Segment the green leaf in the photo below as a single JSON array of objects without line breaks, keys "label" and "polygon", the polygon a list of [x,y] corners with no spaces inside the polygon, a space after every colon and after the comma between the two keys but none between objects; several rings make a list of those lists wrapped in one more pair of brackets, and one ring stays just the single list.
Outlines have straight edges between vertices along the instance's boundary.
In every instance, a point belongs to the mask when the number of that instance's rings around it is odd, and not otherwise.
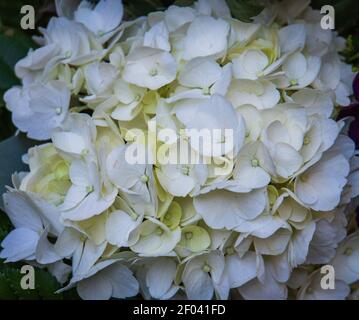
[{"label": "green leaf", "polygon": [[[20,11],[23,5],[30,5],[35,8],[35,18],[37,18],[36,13],[39,11],[37,9],[43,5],[44,5],[44,0],[13,0],[9,1],[0,1],[0,16],[1,20],[4,25],[13,27],[14,28],[20,29],[20,22],[23,15]],[[48,2],[50,1],[45,1]]]},{"label": "green leaf", "polygon": [[0,101],[0,105],[4,104],[2,97],[6,90],[10,88],[15,85],[20,84],[19,80],[16,76],[14,72],[14,67],[17,62],[24,57],[28,53],[29,49],[35,47],[35,45],[31,39],[26,35],[19,31],[15,31],[11,30],[11,35],[0,34],[0,94],[1,96]]},{"label": "green leaf", "polygon": [[12,228],[10,221],[7,216],[4,212],[0,211],[0,243],[6,236],[10,231]]},{"label": "green leaf", "polygon": [[21,263],[5,264],[0,262],[0,300],[18,299],[19,300],[52,300],[75,299],[79,299],[75,289],[61,293],[55,293],[62,287],[53,276],[45,269],[35,268],[35,288],[25,290],[21,288],[21,280],[24,275],[20,271],[23,264]]},{"label": "green leaf", "polygon": [[0,90],[4,91],[14,85],[19,83],[19,81],[16,77],[13,70],[16,63],[18,61],[26,55],[31,47],[36,47],[32,41],[29,37],[25,35],[20,32],[14,32],[11,36],[3,34],[0,34]]},{"label": "green leaf", "polygon": [[177,6],[189,6],[193,5],[195,1],[193,0],[176,0],[173,4]]},{"label": "green leaf", "polygon": [[47,300],[49,299],[54,300],[59,300],[63,299],[63,295],[55,293],[62,287],[60,285],[54,277],[49,273],[44,270],[40,269],[37,269],[36,272],[36,279],[35,277],[36,288],[40,297]]},{"label": "green leaf", "polygon": [[19,84],[19,80],[16,77],[13,71],[4,61],[0,60],[0,92],[4,93],[3,92],[8,89],[14,85]]},{"label": "green leaf", "polygon": [[253,0],[226,0],[229,7],[231,11],[233,17],[244,22],[251,22],[251,18],[257,16],[264,8],[263,6],[259,4],[259,1]]},{"label": "green leaf", "polygon": [[15,128],[13,124],[12,123],[11,117],[11,113],[6,109],[4,105],[1,104],[2,99],[0,99],[0,141],[1,141],[9,137],[14,134],[15,130]]},{"label": "green leaf", "polygon": [[35,47],[34,42],[26,35],[15,30],[11,36],[3,34],[0,35],[0,59],[10,67],[13,68],[17,62],[27,54],[30,48]]},{"label": "green leaf", "polygon": [[[27,138],[26,138],[24,134],[20,134],[10,138],[0,143],[0,154],[2,155],[0,158],[0,194],[4,193],[6,189],[5,186],[12,186],[11,179],[11,175],[15,172],[19,172],[27,170],[27,166],[22,162],[22,156],[27,153],[28,149],[36,144],[36,142]],[[2,199],[2,197],[0,203],[0,208],[4,209]]]},{"label": "green leaf", "polygon": [[[14,265],[8,265],[2,264],[0,267],[0,282],[7,286],[4,291],[2,296],[0,296],[0,299],[9,299],[14,298],[23,300],[34,299],[38,299],[39,297],[37,290],[23,290],[20,285],[23,274],[20,273],[21,267],[22,266],[18,264]],[[11,288],[10,289],[12,293],[9,297],[7,288]],[[36,280],[36,274],[35,276],[35,282]]]},{"label": "green leaf", "polygon": [[[15,131],[11,121],[9,112],[4,108],[5,104],[3,100],[3,94],[11,87],[20,83],[14,72],[14,67],[17,62],[25,56],[31,48],[35,48],[36,46],[29,36],[21,31],[14,30],[7,27],[1,27],[3,32],[0,35],[0,141],[10,136]],[[0,17],[5,13],[2,10],[2,5],[0,5]]]},{"label": "green leaf", "polygon": [[346,36],[350,34],[357,34],[359,30],[358,29],[359,23],[358,25],[359,8],[357,0],[312,0],[311,5],[315,9],[319,10],[325,5],[330,5],[334,7],[335,11],[335,28],[341,35]]},{"label": "green leaf", "polygon": [[6,281],[6,279],[2,274],[0,271],[0,299],[3,300],[10,300],[16,299],[16,296],[11,288],[10,284]]},{"label": "green leaf", "polygon": [[123,1],[124,5],[126,14],[129,17],[136,18],[141,16],[145,16],[152,12],[163,10],[165,9],[165,7],[164,3],[160,0],[138,0],[134,1],[129,0],[125,0]]}]

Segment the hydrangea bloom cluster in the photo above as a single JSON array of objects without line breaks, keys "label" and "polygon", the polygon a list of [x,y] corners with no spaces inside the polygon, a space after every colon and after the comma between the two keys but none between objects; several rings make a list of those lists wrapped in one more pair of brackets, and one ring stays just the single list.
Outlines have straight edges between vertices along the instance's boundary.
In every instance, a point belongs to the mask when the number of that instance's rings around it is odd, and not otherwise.
[{"label": "hydrangea bloom cluster", "polygon": [[[256,299],[342,299],[359,295],[351,286],[359,280],[359,235],[354,226],[353,210],[359,191],[359,161],[355,154],[355,145],[346,134],[347,120],[335,121],[336,107],[349,105],[354,75],[338,53],[345,48],[345,40],[320,26],[321,15],[304,1],[286,1],[267,4],[265,10],[250,23],[233,19],[224,0],[200,0],[190,7],[171,6],[165,12],[156,12],[129,22],[122,22],[123,6],[118,0],[102,0],[95,6],[89,2],[57,1],[58,17],[53,17],[37,41],[41,45],[16,64],[15,72],[23,83],[4,94],[15,125],[29,137],[44,142],[29,150],[24,159],[29,165],[29,172],[13,174],[13,185],[4,196],[5,209],[15,228],[3,241],[0,256],[8,262],[25,261],[48,269],[67,289],[75,286],[82,299],[128,298],[140,294],[147,299],[169,299],[175,297],[192,299],[233,298]],[[192,152],[210,160],[201,164],[128,163],[126,153],[133,145],[148,147],[152,123],[158,129],[170,129],[178,134],[174,142],[155,135],[155,149],[181,142]],[[232,129],[234,147],[211,154],[197,148],[181,129],[206,129]],[[335,290],[324,290],[320,284],[320,265],[331,264],[335,269]],[[216,142],[221,146],[227,138],[223,137]]]}]

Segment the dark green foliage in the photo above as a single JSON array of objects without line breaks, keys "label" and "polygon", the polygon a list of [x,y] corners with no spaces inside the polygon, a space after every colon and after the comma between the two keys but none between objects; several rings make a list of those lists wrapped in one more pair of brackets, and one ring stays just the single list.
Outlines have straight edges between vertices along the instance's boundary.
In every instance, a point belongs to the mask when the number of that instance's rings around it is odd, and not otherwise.
[{"label": "dark green foliage", "polygon": [[[28,149],[36,144],[36,142],[32,140],[26,138],[24,134],[19,134],[8,139],[4,141],[0,142],[0,154],[3,155],[0,159],[0,194],[5,193],[5,186],[12,186],[11,175],[15,172],[19,172],[28,170],[27,166],[22,162],[22,156],[27,153]],[[0,199],[0,209],[1,207],[3,210],[2,199]]]},{"label": "dark green foliage", "polygon": [[32,5],[35,9],[35,17],[36,25],[41,25],[42,19],[50,12],[54,12],[54,1],[52,0],[4,0],[0,2],[0,16],[2,25],[16,29],[20,29],[20,22],[23,15],[20,11],[22,6],[27,5]]},{"label": "dark green foliage", "polygon": [[259,1],[251,0],[226,0],[229,7],[230,7],[233,17],[245,22],[250,22],[252,17],[256,16],[262,11],[264,7],[263,6],[259,4]]},{"label": "dark green foliage", "polygon": [[9,137],[15,130],[15,128],[12,123],[11,119],[11,115],[9,111],[4,107],[4,102],[3,102],[1,93],[0,92],[1,97],[0,98],[0,141],[1,141]]},{"label": "dark green foliage", "polygon": [[348,49],[344,53],[348,63],[353,64],[355,71],[359,71],[359,8],[357,0],[312,0],[312,6],[317,9],[320,10],[321,7],[325,5],[332,5],[335,10],[335,28],[338,33],[344,37],[349,38],[348,43]]},{"label": "dark green foliage", "polygon": [[128,0],[124,0],[123,2],[125,6],[125,12],[126,18],[134,18],[147,15],[148,13],[156,11],[165,9],[166,5],[165,6],[165,1],[157,0],[138,0],[134,1]]},{"label": "dark green foliage", "polygon": [[312,6],[316,9],[320,10],[321,7],[325,5],[332,5],[335,9],[335,14],[336,30],[342,34],[351,34],[355,31],[358,35],[359,28],[358,19],[359,11],[358,0],[312,0]]},{"label": "dark green foliage", "polygon": [[189,6],[194,5],[192,4],[196,1],[192,0],[177,0],[172,4],[179,6]]},{"label": "dark green foliage", "polygon": [[14,66],[16,62],[25,56],[30,48],[35,46],[34,44],[28,36],[21,32],[11,30],[11,32],[0,34],[0,119],[1,123],[0,130],[0,141],[10,136],[14,131],[14,127],[10,119],[10,114],[4,107],[3,94],[11,87],[20,83],[16,77],[14,71]]},{"label": "dark green foliage", "polygon": [[[129,0],[123,0],[126,7],[126,16],[132,18],[145,15],[151,12],[155,11],[162,10],[171,5],[183,6],[187,6],[191,5],[196,1],[192,0]],[[253,0],[226,0],[228,5],[229,6],[234,17],[243,21],[250,21],[250,18],[260,13],[263,8],[259,3],[259,1]]]},{"label": "dark green foliage", "polygon": [[9,232],[11,229],[11,224],[8,218],[5,213],[0,210],[0,242],[2,241]]},{"label": "dark green foliage", "polygon": [[0,300],[18,299],[19,300],[35,300],[33,299],[50,300],[77,299],[78,298],[76,291],[72,290],[61,293],[55,293],[62,287],[53,276],[45,270],[37,268],[35,270],[35,289],[23,290],[20,285],[21,280],[24,275],[20,271],[23,264],[18,263],[16,264],[8,264],[0,263]]},{"label": "dark green foliage", "polygon": [[3,95],[5,91],[15,85],[20,84],[19,79],[15,76],[14,69],[15,64],[28,53],[29,49],[36,46],[30,38],[22,32],[8,29],[1,34],[0,35],[0,97],[1,95],[0,104],[0,115],[1,119],[5,118],[3,123],[5,123],[5,128],[1,126],[0,131],[0,138],[3,139],[9,136],[6,130],[13,131],[13,127],[9,118],[9,113],[4,109]]}]

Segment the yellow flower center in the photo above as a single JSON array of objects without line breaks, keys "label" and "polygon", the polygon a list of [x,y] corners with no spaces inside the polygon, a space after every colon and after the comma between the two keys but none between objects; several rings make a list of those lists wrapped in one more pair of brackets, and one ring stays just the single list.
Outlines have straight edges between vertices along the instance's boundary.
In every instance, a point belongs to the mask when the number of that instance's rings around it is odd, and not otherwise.
[{"label": "yellow flower center", "polygon": [[154,68],[152,69],[151,69],[149,73],[150,75],[150,76],[154,77],[158,75],[158,70]]},{"label": "yellow flower center", "polygon": [[159,226],[156,230],[156,234],[160,236],[163,234],[163,231]]},{"label": "yellow flower center", "polygon": [[188,232],[185,234],[185,238],[188,240],[191,240],[193,237],[193,233],[192,232]]},{"label": "yellow flower center", "polygon": [[251,160],[251,163],[252,167],[258,167],[259,165],[259,161],[255,158]]},{"label": "yellow flower center", "polygon": [[202,269],[203,271],[207,273],[211,271],[211,267],[207,264],[205,264]]}]

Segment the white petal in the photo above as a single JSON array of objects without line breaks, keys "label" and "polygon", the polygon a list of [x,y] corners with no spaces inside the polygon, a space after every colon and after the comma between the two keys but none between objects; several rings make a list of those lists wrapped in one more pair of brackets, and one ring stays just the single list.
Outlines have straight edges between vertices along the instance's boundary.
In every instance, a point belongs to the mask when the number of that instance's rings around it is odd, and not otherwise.
[{"label": "white petal", "polygon": [[[208,156],[212,156],[217,157],[232,152],[236,155],[243,142],[245,133],[244,122],[242,118],[237,116],[233,107],[230,102],[220,95],[215,94],[209,99],[195,101],[191,100],[175,104],[174,111],[179,120],[185,125],[187,129],[195,129],[194,136],[190,141],[192,148],[201,154]],[[199,137],[195,134],[201,134],[201,129],[209,133],[208,139],[203,139],[203,147],[200,147]],[[224,142],[214,140],[216,131],[225,136]],[[228,139],[226,138],[227,133]]]},{"label": "white petal", "polygon": [[74,275],[78,277],[84,276],[91,268],[102,255],[105,249],[106,245],[106,243],[101,244],[103,245],[96,246],[92,241],[88,239],[84,244],[82,253],[81,258],[79,264],[75,270],[73,270]]},{"label": "white petal", "polygon": [[196,13],[194,9],[190,7],[183,7],[172,5],[165,12],[165,21],[171,33],[187,23],[193,21],[196,16]]},{"label": "white petal", "polygon": [[3,195],[5,210],[13,225],[17,228],[27,228],[37,232],[38,231],[43,229],[43,224],[39,215],[38,210],[29,200],[25,193],[20,192],[16,191],[10,191]]},{"label": "white petal", "polygon": [[81,154],[86,148],[86,144],[83,138],[79,135],[75,133],[67,132],[56,132],[52,134],[52,140],[55,147],[65,152],[75,154]]},{"label": "white petal", "polygon": [[84,72],[88,94],[94,94],[94,95],[103,93],[110,89],[113,83],[116,79],[118,74],[116,68],[112,65],[108,63],[95,61],[95,62],[90,64],[85,67]]},{"label": "white petal", "polygon": [[141,176],[145,174],[146,164],[131,164],[126,160],[126,156],[128,148],[125,146],[120,146],[113,150],[108,157],[107,162],[107,171],[109,175],[112,182],[118,187],[126,189],[130,189],[140,180]]},{"label": "white petal", "polygon": [[61,285],[68,281],[68,278],[71,272],[71,267],[67,264],[63,263],[62,261],[58,261],[58,262],[48,266],[49,271],[56,279]]},{"label": "white petal", "polygon": [[293,174],[302,166],[303,162],[303,158],[294,148],[289,145],[285,143],[278,143],[275,148],[275,153],[273,156],[277,172],[281,176],[285,178],[289,177]]},{"label": "white petal", "polygon": [[256,256],[254,252],[249,252],[242,257],[242,258],[237,255],[231,255],[227,257],[226,262],[226,267],[225,271],[228,275],[230,287],[232,288],[236,288],[241,286],[256,277]]},{"label": "white petal", "polygon": [[185,288],[186,293],[189,300],[211,300],[213,296],[214,290],[213,284],[211,279],[208,273],[203,272],[200,268],[193,270],[189,273],[183,274],[183,281]]},{"label": "white petal", "polygon": [[128,268],[118,263],[117,263],[110,266],[103,271],[106,275],[107,278],[111,279],[112,289],[113,287],[112,294],[113,298],[122,299],[132,297],[138,294],[139,289],[139,285],[136,279]]},{"label": "white petal", "polygon": [[310,223],[307,227],[302,230],[296,231],[293,236],[291,242],[288,253],[290,262],[293,267],[297,267],[299,265],[304,263],[306,259],[308,253],[309,245],[313,237],[314,232],[316,227],[314,223]]},{"label": "white petal", "polygon": [[[286,285],[282,284],[278,282],[270,275],[266,275],[266,276],[262,284],[259,280],[253,280],[248,283],[244,285],[238,289],[242,296],[247,300],[282,300],[286,299],[288,294]],[[267,274],[270,272],[265,272]]]},{"label": "white petal", "polygon": [[69,258],[79,246],[82,246],[82,243],[80,239],[81,234],[76,230],[71,228],[65,228],[64,230],[59,236],[54,246],[55,251],[64,258]]},{"label": "white petal", "polygon": [[32,230],[24,228],[17,228],[10,232],[4,240],[2,241],[1,245],[3,249],[0,254],[0,258],[6,259],[6,262],[14,262],[28,259],[32,260],[35,253],[36,247],[40,237],[38,233]]},{"label": "white petal", "polygon": [[173,259],[167,258],[159,259],[150,265],[149,269],[146,275],[146,283],[149,289],[150,294],[153,298],[158,299],[165,295],[171,287],[174,280],[176,274],[176,270],[177,266]]},{"label": "white petal", "polygon": [[284,27],[280,29],[278,34],[279,36],[279,43],[281,48],[281,52],[284,53],[296,51],[298,49],[302,49],[304,46],[306,38],[306,32],[304,24],[291,24],[291,25]]},{"label": "white petal", "polygon": [[133,219],[130,215],[123,211],[113,211],[109,216],[106,222],[106,233],[107,239],[110,243],[119,247],[129,247],[129,239],[131,232],[139,225],[139,221]]},{"label": "white petal", "polygon": [[245,79],[256,80],[261,72],[267,67],[269,62],[267,57],[262,51],[253,49],[248,49],[237,58],[233,59],[233,65],[234,77],[237,79]]},{"label": "white petal", "polygon": [[209,226],[216,229],[223,229],[221,228],[233,229],[245,220],[250,220],[254,219],[261,214],[265,207],[265,193],[260,189],[251,192],[242,194],[221,190],[215,191],[199,196],[194,199],[194,205],[197,211]]},{"label": "white petal", "polygon": [[62,211],[64,211],[72,209],[78,205],[88,194],[87,187],[85,186],[78,186],[72,185],[74,186],[71,186],[67,193],[63,202],[60,207]]},{"label": "white petal", "polygon": [[306,59],[304,55],[298,52],[296,53],[295,53],[283,63],[283,70],[288,78],[291,80],[297,81],[305,75],[308,69],[307,70],[308,67]]},{"label": "white petal", "polygon": [[45,230],[39,239],[35,254],[37,262],[41,263],[42,264],[49,264],[61,260],[61,258],[57,253],[55,249],[53,244],[51,244],[47,238],[48,233]]},{"label": "white petal", "polygon": [[[139,240],[135,244],[131,246],[131,250],[140,254],[144,256],[161,256],[168,255],[175,247],[181,238],[181,232],[179,227],[173,230],[169,230],[162,224],[159,221],[150,219],[152,220],[147,220],[140,225],[139,230]],[[158,235],[158,230],[163,231]]]},{"label": "white petal", "polygon": [[77,291],[80,297],[84,300],[109,300],[112,295],[112,285],[109,279],[99,274],[87,279],[83,280],[78,283],[77,287]]},{"label": "white petal", "polygon": [[184,86],[192,88],[208,88],[218,80],[221,76],[222,72],[221,68],[213,59],[207,58],[196,58],[187,63],[179,75],[179,83]]},{"label": "white petal", "polygon": [[173,56],[168,52],[157,49],[143,47],[141,48],[136,48],[127,58],[127,63],[123,72],[123,78],[128,82],[137,85],[141,87],[148,88],[152,90],[156,90],[171,82],[176,78],[177,64]]},{"label": "white petal", "polygon": [[85,220],[102,213],[112,205],[117,195],[118,191],[116,188],[111,193],[106,196],[102,196],[94,192],[90,193],[79,205],[69,210],[61,212],[64,219],[68,219],[74,221],[78,221]]},{"label": "white petal", "polygon": [[86,27],[98,35],[101,35],[110,31],[116,28],[120,23],[122,19],[123,13],[123,6],[122,1],[114,0],[101,0],[95,7],[93,11],[84,1],[84,5],[80,5],[78,9],[76,10],[74,15],[76,21],[83,23]]},{"label": "white petal", "polygon": [[240,225],[236,226],[235,230],[243,233],[247,233],[260,238],[265,239],[269,237],[276,232],[279,228],[288,228],[288,224],[280,218],[274,216],[268,215],[262,215],[257,218],[251,221],[243,221]]},{"label": "white petal", "polygon": [[288,244],[291,236],[291,231],[286,229],[281,228],[268,238],[264,239],[256,238],[254,240],[254,245],[256,249],[256,250],[259,254],[268,255],[278,255],[282,254],[287,247]]},{"label": "white petal", "polygon": [[165,23],[164,22],[160,22],[156,24],[155,24],[150,30],[145,33],[144,38],[144,46],[149,47],[166,51],[170,51],[171,47],[170,43],[169,42],[169,32]]},{"label": "white petal", "polygon": [[[347,182],[346,176],[349,174],[349,164],[342,154],[336,154],[332,155],[329,153],[328,155],[322,158],[319,162],[304,173],[304,178],[297,178],[295,184],[295,192],[301,200],[315,210],[322,211],[329,211],[335,208],[339,204],[340,196],[344,186]],[[336,168],[335,172],[332,168]]]},{"label": "white petal", "polygon": [[227,37],[229,30],[229,26],[224,20],[218,19],[213,18],[208,16],[199,16],[192,22],[187,32],[187,35],[184,42],[184,52],[183,59],[188,60],[193,59],[197,57],[204,57],[218,54],[224,52],[227,48]]},{"label": "white petal", "polygon": [[157,177],[161,185],[166,191],[172,195],[179,197],[183,197],[189,194],[194,188],[197,182],[191,177],[182,173],[181,171],[182,169],[176,165],[166,165],[168,166],[163,166],[158,170],[156,170]]}]

